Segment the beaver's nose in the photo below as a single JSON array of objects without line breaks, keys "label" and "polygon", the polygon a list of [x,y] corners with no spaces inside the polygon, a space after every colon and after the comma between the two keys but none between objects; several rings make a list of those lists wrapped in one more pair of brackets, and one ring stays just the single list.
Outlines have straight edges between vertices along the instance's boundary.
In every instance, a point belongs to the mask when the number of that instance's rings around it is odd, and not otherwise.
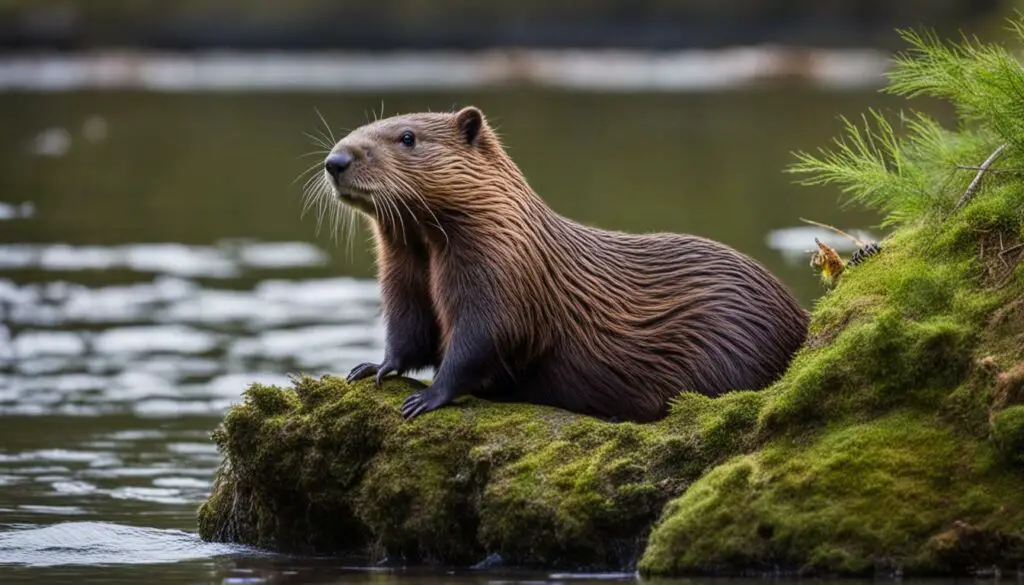
[{"label": "beaver's nose", "polygon": [[332,153],[326,157],[324,165],[326,172],[336,179],[351,165],[353,158],[351,154],[347,151],[341,151]]}]

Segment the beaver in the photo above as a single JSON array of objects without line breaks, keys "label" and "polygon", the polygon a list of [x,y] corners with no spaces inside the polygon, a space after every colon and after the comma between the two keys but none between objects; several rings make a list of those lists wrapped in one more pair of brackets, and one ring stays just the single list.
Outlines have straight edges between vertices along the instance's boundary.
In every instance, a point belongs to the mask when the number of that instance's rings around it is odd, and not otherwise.
[{"label": "beaver", "polygon": [[434,367],[434,381],[406,398],[400,411],[407,420],[439,408],[466,394],[499,401],[541,404],[608,420],[650,422],[666,416],[673,398],[686,390],[713,397],[732,390],[764,388],[779,377],[807,336],[808,316],[784,285],[755,260],[724,244],[700,236],[669,233],[633,234],[591,227],[557,214],[535,193],[478,107],[468,106],[456,111],[397,115],[362,125],[337,142],[326,157],[321,178],[330,184],[334,198],[368,215],[374,235],[386,342],[382,362],[356,365],[347,376],[349,382],[375,376],[378,387],[385,376]]}]

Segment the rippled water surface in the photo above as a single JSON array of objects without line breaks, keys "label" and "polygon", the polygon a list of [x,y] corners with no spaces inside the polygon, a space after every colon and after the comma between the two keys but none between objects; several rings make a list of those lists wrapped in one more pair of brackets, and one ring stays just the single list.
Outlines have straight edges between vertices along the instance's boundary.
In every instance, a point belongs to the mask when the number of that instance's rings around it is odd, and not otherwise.
[{"label": "rippled water surface", "polygon": [[[99,93],[0,95],[0,300],[0,582],[298,583],[351,581],[440,582],[584,581],[598,576],[573,575],[482,576],[396,573],[350,568],[340,560],[287,559],[239,547],[201,543],[194,534],[196,505],[204,498],[219,458],[208,435],[248,382],[285,382],[288,372],[339,373],[382,353],[378,292],[365,230],[349,246],[315,229],[315,217],[300,218],[300,172],[319,158],[303,132],[317,132],[319,108],[337,132],[364,122],[371,109],[380,109],[380,96]],[[893,105],[872,93],[833,94],[768,88],[757,92],[706,94],[485,93],[384,96],[385,113],[473,103],[485,108],[535,188],[556,210],[584,222],[627,231],[684,230],[724,241],[755,257],[780,275],[808,305],[821,291],[806,262],[815,235],[843,245],[843,240],[798,222],[800,216],[874,233],[871,214],[837,207],[836,191],[796,187],[782,169],[792,161],[791,151],[822,146],[837,130],[836,114],[855,115],[870,105]],[[631,575],[602,575],[602,580],[633,580]]]}]

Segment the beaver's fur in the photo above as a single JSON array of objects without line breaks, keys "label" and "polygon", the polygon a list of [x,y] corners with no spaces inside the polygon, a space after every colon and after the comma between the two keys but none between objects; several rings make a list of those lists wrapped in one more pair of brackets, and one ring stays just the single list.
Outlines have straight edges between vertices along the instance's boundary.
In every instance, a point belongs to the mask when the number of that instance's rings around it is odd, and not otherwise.
[{"label": "beaver's fur", "polygon": [[808,316],[786,288],[760,264],[728,246],[696,236],[665,233],[636,235],[588,227],[556,214],[535,194],[478,109],[469,106],[453,113],[421,113],[385,118],[358,128],[337,143],[331,153],[352,161],[343,172],[324,172],[338,197],[373,218],[387,344],[381,364],[364,363],[351,371],[349,380],[436,367],[433,384],[406,399],[402,411],[408,419],[443,406],[461,394],[550,405],[580,413],[618,420],[653,421],[665,415],[671,398],[686,390],[712,396],[732,390],[765,388],[783,372],[806,335]]}]

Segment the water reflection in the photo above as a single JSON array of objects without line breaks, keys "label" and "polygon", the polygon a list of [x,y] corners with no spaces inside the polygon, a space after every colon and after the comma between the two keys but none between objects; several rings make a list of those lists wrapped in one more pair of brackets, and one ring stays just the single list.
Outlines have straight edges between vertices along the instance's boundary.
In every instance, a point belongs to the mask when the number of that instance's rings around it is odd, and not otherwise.
[{"label": "water reflection", "polygon": [[14,529],[0,534],[0,548],[7,563],[34,566],[97,564],[150,564],[185,561],[202,558],[210,558],[233,554],[260,555],[260,551],[222,544],[204,543],[191,533],[174,530],[161,530],[95,522],[69,522],[40,528]]},{"label": "water reflection", "polygon": [[158,273],[189,277],[229,278],[238,276],[245,268],[283,268],[326,265],[327,256],[323,251],[307,243],[299,242],[262,243],[258,242],[222,242],[217,246],[189,246],[175,243],[161,244],[132,244],[114,247],[92,246],[71,246],[64,244],[46,244],[42,245],[20,244],[0,245],[0,269],[40,269],[57,272],[70,271],[124,269],[145,273]]},{"label": "water reflection", "polygon": [[[377,322],[378,290],[374,281],[343,278],[294,281],[279,279],[261,280],[248,289],[221,289],[179,277],[184,274],[221,278],[255,268],[291,268],[322,264],[324,252],[306,243],[257,243],[225,251],[221,248],[123,246],[119,248],[95,248],[91,253],[47,252],[55,247],[34,246],[36,265],[51,272],[126,267],[139,274],[150,270],[164,273],[150,281],[124,285],[90,286],[58,280],[25,284],[0,279],[0,311],[5,325],[0,328],[4,359],[9,365],[0,376],[0,414],[94,414],[127,411],[142,415],[218,414],[250,381],[281,382],[288,371],[341,369],[380,352],[383,334]],[[29,246],[0,246],[0,268],[11,265],[11,250]]]}]

